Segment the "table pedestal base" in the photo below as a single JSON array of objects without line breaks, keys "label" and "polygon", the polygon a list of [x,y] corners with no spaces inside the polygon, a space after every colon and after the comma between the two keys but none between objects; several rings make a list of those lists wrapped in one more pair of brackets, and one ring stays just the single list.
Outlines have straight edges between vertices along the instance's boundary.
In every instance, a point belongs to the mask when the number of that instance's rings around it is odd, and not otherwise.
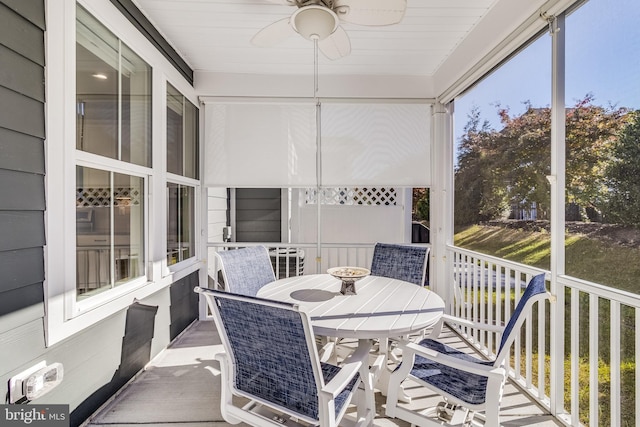
[{"label": "table pedestal base", "polygon": [[351,280],[342,280],[342,283],[340,293],[344,295],[356,295],[355,281]]}]

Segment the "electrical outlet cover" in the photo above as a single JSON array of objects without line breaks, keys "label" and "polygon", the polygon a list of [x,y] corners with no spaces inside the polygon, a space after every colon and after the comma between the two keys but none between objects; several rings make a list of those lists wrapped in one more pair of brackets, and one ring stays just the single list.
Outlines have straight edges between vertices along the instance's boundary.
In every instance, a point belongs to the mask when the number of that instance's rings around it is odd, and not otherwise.
[{"label": "electrical outlet cover", "polygon": [[46,367],[46,361],[42,361],[37,364],[18,374],[10,378],[9,383],[9,403],[13,404],[14,403],[25,397],[25,392],[23,384],[30,375],[36,372],[41,369]]}]

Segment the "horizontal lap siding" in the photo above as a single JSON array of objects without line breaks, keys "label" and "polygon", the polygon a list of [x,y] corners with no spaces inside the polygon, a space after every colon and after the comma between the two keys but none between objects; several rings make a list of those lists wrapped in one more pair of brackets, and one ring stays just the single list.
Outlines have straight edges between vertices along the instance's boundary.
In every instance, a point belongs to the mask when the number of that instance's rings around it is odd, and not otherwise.
[{"label": "horizontal lap siding", "polygon": [[236,189],[236,241],[241,242],[281,242],[281,189],[277,188],[273,189]]},{"label": "horizontal lap siding", "polygon": [[[0,317],[21,311],[32,316],[42,314],[44,310],[24,310],[31,307],[44,305],[43,281],[45,277],[43,248],[45,241],[44,212],[45,208],[44,159],[45,120],[44,107],[44,74],[45,58],[44,33],[45,23],[43,0],[0,0],[0,104],[0,236],[0,272]],[[0,331],[6,331],[0,319]],[[25,323],[36,319],[24,318]]]},{"label": "horizontal lap siding", "polygon": [[[45,336],[43,324],[44,308],[44,262],[45,228],[44,221],[45,199],[45,157],[44,152],[45,122],[44,103],[45,99],[44,82],[45,51],[44,42],[45,17],[43,0],[0,0],[0,274],[0,345],[4,351],[0,351],[0,380],[5,386],[12,375],[45,359],[41,356],[45,350]],[[8,390],[0,388],[4,395]]]}]

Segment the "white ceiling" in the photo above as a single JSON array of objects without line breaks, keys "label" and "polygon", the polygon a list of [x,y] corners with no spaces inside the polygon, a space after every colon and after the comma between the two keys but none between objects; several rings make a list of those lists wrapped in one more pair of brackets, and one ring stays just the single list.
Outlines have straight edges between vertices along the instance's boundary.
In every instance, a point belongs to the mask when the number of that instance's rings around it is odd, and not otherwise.
[{"label": "white ceiling", "polygon": [[[351,40],[351,55],[331,62],[319,54],[319,72],[321,76],[343,76],[384,79],[376,81],[406,80],[423,83],[419,94],[435,96],[445,89],[474,62],[478,61],[546,2],[542,0],[409,0],[404,18],[399,24],[379,27],[368,27],[342,23]],[[224,80],[223,76],[236,76],[245,75],[260,75],[263,82],[280,77],[292,81],[290,76],[308,76],[313,74],[313,43],[295,34],[276,46],[268,48],[255,47],[249,42],[256,32],[273,22],[291,15],[297,9],[267,0],[133,0],[136,4],[195,72],[196,85],[213,95],[233,95],[212,83],[203,83],[207,78]]]}]

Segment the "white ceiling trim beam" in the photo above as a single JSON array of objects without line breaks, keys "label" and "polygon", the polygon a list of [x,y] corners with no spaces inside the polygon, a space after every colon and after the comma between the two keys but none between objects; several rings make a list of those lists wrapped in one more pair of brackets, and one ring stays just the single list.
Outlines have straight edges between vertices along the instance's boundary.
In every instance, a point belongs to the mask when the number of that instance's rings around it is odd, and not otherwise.
[{"label": "white ceiling trim beam", "polygon": [[[313,75],[285,75],[220,73],[196,71],[194,75],[194,89],[201,96],[246,97],[314,97]],[[405,76],[401,78],[394,76],[352,76],[322,75],[322,72],[319,76],[318,96],[328,98],[381,98],[418,99],[435,98],[433,87],[432,78],[424,76]]]}]

